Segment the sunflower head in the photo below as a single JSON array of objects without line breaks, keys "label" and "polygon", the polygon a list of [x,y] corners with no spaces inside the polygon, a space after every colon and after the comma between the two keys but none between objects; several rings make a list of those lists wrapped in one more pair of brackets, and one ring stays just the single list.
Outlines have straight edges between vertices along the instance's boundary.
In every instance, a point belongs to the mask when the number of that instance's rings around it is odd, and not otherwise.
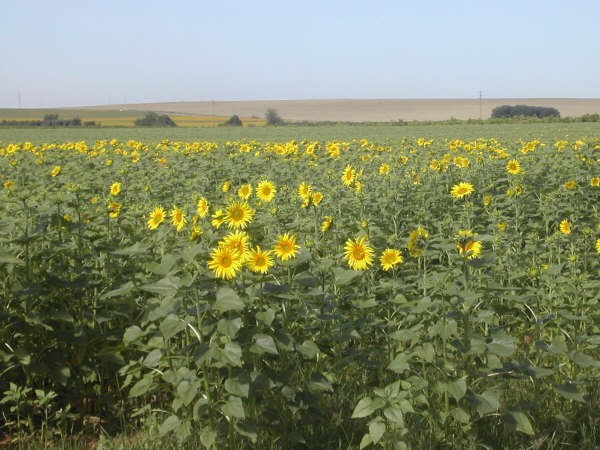
[{"label": "sunflower head", "polygon": [[394,268],[398,265],[403,263],[404,259],[401,251],[397,249],[387,248],[382,253],[380,259],[380,263],[383,270],[388,271]]},{"label": "sunflower head", "polygon": [[252,220],[255,213],[254,209],[250,207],[248,203],[244,202],[233,202],[227,206],[225,213],[225,221],[229,228],[238,229],[245,229]]},{"label": "sunflower head", "polygon": [[275,184],[268,180],[264,180],[259,183],[257,187],[257,195],[259,199],[265,202],[269,202],[273,200],[277,191]]},{"label": "sunflower head", "polygon": [[280,235],[275,245],[273,250],[278,258],[282,261],[286,261],[296,256],[300,247],[300,246],[296,244],[296,236],[285,233],[286,234]]},{"label": "sunflower head", "polygon": [[363,236],[355,239],[348,239],[345,244],[344,249],[344,255],[350,267],[355,270],[367,270],[373,263],[374,250],[368,245],[367,238]]}]

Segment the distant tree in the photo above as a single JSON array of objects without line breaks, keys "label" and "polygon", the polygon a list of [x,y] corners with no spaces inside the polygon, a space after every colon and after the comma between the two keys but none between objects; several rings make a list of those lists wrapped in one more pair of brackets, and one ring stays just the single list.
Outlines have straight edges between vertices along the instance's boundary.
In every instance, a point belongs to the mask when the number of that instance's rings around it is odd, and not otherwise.
[{"label": "distant tree", "polygon": [[144,117],[135,120],[135,126],[162,127],[173,127],[177,126],[175,122],[166,114],[159,115],[158,113],[154,112],[148,112]]},{"label": "distant tree", "polygon": [[283,123],[283,119],[282,119],[274,108],[269,108],[266,112],[265,117],[267,125],[282,125]]},{"label": "distant tree", "polygon": [[531,117],[543,118],[548,117],[560,117],[560,113],[556,108],[524,105],[519,105],[513,106],[507,105],[503,105],[493,109],[491,116],[493,118]]},{"label": "distant tree", "polygon": [[228,120],[222,124],[220,125],[225,126],[243,126],[243,124],[241,120],[238,115],[234,114]]}]

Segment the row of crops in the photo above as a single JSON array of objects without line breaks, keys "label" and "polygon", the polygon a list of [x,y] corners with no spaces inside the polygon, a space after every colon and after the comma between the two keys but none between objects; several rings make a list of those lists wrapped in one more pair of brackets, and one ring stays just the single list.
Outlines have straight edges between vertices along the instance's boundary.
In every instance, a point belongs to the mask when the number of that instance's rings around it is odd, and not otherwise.
[{"label": "row of crops", "polygon": [[367,140],[262,142],[109,141],[52,143],[0,143],[0,405],[4,422],[0,429],[11,442],[24,442],[32,435],[48,440],[78,432],[109,435],[143,430],[154,438],[212,448],[411,448],[489,446],[520,447],[536,442],[561,442],[585,449],[600,443],[600,215],[600,139],[584,138],[552,141],[407,139],[390,146]]}]

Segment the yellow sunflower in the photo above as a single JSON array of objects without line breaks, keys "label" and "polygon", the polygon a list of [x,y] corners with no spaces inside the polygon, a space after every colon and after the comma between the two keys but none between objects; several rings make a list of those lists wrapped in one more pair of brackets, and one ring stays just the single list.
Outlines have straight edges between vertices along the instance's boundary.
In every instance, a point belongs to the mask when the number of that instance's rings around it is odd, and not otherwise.
[{"label": "yellow sunflower", "polygon": [[273,250],[278,258],[284,261],[288,260],[296,256],[300,247],[300,246],[296,244],[296,236],[286,233],[279,236],[278,240],[275,245]]},{"label": "yellow sunflower", "polygon": [[273,182],[266,180],[259,182],[257,189],[257,195],[259,199],[265,202],[269,202],[273,200],[277,191],[275,184]]},{"label": "yellow sunflower", "polygon": [[61,172],[61,166],[55,166],[52,171],[51,174],[52,177],[57,177]]},{"label": "yellow sunflower", "polygon": [[238,190],[238,195],[241,199],[245,200],[249,199],[252,193],[253,189],[251,184],[247,183],[248,184],[243,184]]},{"label": "yellow sunflower", "polygon": [[324,195],[322,192],[316,191],[312,194],[311,199],[312,203],[314,206],[318,206],[322,201],[324,199]]},{"label": "yellow sunflower", "polygon": [[229,181],[225,181],[222,186],[221,188],[222,192],[229,192],[229,191],[231,188],[231,182]]},{"label": "yellow sunflower", "polygon": [[240,230],[230,233],[221,240],[218,245],[220,246],[229,248],[235,250],[243,262],[245,261],[248,255],[249,249],[250,239],[248,235],[245,231],[238,231]]},{"label": "yellow sunflower", "polygon": [[211,225],[215,228],[219,229],[224,222],[225,224],[226,216],[226,215],[224,211],[220,208],[215,211],[215,213],[210,217],[212,218],[211,223]]},{"label": "yellow sunflower", "polygon": [[208,262],[208,266],[214,273],[217,278],[226,279],[231,279],[235,278],[242,265],[242,261],[236,251],[230,248],[224,247],[217,247],[211,251],[211,258]]},{"label": "yellow sunflower", "polygon": [[575,180],[570,180],[566,182],[565,181],[564,188],[568,190],[573,190],[576,188],[577,184]]},{"label": "yellow sunflower", "polygon": [[471,195],[475,190],[472,184],[464,182],[460,182],[451,188],[451,195],[458,199]]},{"label": "yellow sunflower", "polygon": [[331,216],[325,216],[325,217],[321,225],[321,231],[324,233],[328,231],[333,223],[333,217]]},{"label": "yellow sunflower", "polygon": [[198,200],[197,205],[197,212],[198,216],[203,218],[207,216],[209,212],[210,206],[208,201],[206,197],[202,197]]},{"label": "yellow sunflower", "polygon": [[483,248],[483,245],[481,241],[472,240],[465,243],[457,243],[457,247],[460,255],[469,259],[474,259],[479,257]]},{"label": "yellow sunflower", "polygon": [[164,221],[166,217],[166,211],[160,206],[156,206],[150,214],[150,218],[147,223],[149,229],[153,230],[158,228]]},{"label": "yellow sunflower", "polygon": [[506,168],[507,172],[514,175],[520,174],[522,172],[522,168],[520,162],[517,160],[513,160],[508,161]]},{"label": "yellow sunflower", "polygon": [[350,267],[355,270],[366,270],[373,262],[374,251],[368,244],[366,236],[354,239],[348,239],[345,244],[344,249],[344,255]]},{"label": "yellow sunflower", "polygon": [[599,237],[596,241],[595,246],[597,253],[600,254],[600,239]]},{"label": "yellow sunflower", "polygon": [[258,273],[265,274],[269,271],[270,268],[274,266],[274,260],[272,256],[272,251],[270,250],[263,251],[258,245],[254,250],[251,251],[247,260],[247,263],[251,271]]},{"label": "yellow sunflower", "polygon": [[567,219],[565,219],[560,222],[559,229],[562,234],[568,235],[572,233],[573,226],[571,222]]},{"label": "yellow sunflower", "polygon": [[120,182],[116,182],[112,184],[110,188],[110,195],[114,196],[118,196],[121,192],[122,188],[122,184]]},{"label": "yellow sunflower", "polygon": [[122,204],[118,202],[112,201],[114,202],[109,202],[108,208],[109,210],[109,217],[112,218],[116,218],[121,214]]},{"label": "yellow sunflower", "polygon": [[229,228],[240,229],[245,229],[252,220],[255,213],[254,209],[249,206],[247,202],[233,202],[227,206],[225,213],[225,221]]},{"label": "yellow sunflower", "polygon": [[182,209],[175,205],[170,213],[171,223],[175,226],[177,231],[181,231],[185,226],[187,224],[187,220],[185,216],[185,212]]},{"label": "yellow sunflower", "polygon": [[590,181],[590,185],[593,187],[600,187],[600,177],[592,177]]},{"label": "yellow sunflower", "polygon": [[423,252],[425,247],[426,241],[430,236],[429,232],[425,229],[420,226],[414,230],[410,233],[408,241],[407,247],[411,256],[415,257],[419,257]]},{"label": "yellow sunflower", "polygon": [[390,170],[390,165],[388,164],[382,164],[379,168],[379,172],[381,175],[385,175],[389,174]]},{"label": "yellow sunflower", "polygon": [[382,253],[380,259],[380,263],[383,270],[388,271],[392,269],[396,266],[400,264],[404,261],[403,256],[401,251],[397,249],[387,248]]},{"label": "yellow sunflower", "polygon": [[341,178],[344,185],[350,187],[354,181],[356,174],[355,168],[354,170],[351,165],[347,165],[344,170]]}]

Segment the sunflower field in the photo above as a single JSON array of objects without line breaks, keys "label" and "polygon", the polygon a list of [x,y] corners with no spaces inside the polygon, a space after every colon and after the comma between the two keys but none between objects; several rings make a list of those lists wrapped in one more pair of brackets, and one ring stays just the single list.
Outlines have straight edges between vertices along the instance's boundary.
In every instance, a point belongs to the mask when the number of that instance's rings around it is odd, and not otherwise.
[{"label": "sunflower field", "polygon": [[108,140],[36,144],[29,142],[0,143],[0,439],[23,449],[32,438],[48,442],[79,433],[98,437],[98,448],[120,448],[108,437],[143,432],[160,448],[346,449],[351,448],[598,448],[600,439],[600,137],[556,140],[406,138],[390,146],[366,139],[297,141],[169,141]]}]

